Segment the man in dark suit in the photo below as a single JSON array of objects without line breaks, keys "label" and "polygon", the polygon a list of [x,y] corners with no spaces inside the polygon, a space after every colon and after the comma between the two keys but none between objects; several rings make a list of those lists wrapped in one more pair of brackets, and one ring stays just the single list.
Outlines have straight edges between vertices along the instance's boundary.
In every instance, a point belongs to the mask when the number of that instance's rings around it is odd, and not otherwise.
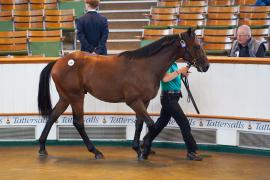
[{"label": "man in dark suit", "polygon": [[107,55],[107,51],[106,44],[108,37],[109,32],[108,27],[108,23],[107,18],[101,15],[96,11],[99,5],[100,0],[86,0],[86,3],[88,12],[84,15],[76,19],[77,35],[77,36],[81,43],[81,50],[96,54],[105,55]]}]

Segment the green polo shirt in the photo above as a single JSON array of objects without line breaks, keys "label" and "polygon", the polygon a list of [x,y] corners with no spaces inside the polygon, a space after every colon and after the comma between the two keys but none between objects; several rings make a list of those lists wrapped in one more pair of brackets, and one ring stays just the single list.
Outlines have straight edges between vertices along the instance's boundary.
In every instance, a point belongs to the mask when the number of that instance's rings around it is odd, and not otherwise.
[{"label": "green polo shirt", "polygon": [[[168,82],[165,82],[161,81],[161,90],[166,91],[172,90],[179,91],[181,88],[181,75],[177,75],[179,76],[175,76],[177,77]],[[171,73],[178,70],[178,67],[176,63],[173,63],[171,67],[168,69],[167,73]]]}]

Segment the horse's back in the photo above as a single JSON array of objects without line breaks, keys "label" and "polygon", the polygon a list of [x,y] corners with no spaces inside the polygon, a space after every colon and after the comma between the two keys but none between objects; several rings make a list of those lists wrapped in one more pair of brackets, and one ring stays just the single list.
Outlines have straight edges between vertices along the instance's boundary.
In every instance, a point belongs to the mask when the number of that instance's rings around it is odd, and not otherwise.
[{"label": "horse's back", "polygon": [[99,99],[104,100],[102,101],[117,102],[122,101],[123,98],[121,81],[123,77],[124,69],[122,65],[121,60],[116,56],[110,56],[94,55],[84,52],[78,51],[58,59],[52,70],[52,76],[58,90],[58,91],[67,92],[74,91],[72,92],[82,94],[80,93],[87,91]]},{"label": "horse's back", "polygon": [[70,73],[73,71],[77,71],[83,68],[87,65],[93,65],[97,63],[99,61],[108,61],[113,58],[110,56],[94,55],[87,52],[80,51],[76,51],[58,59],[54,66],[52,70],[52,73],[53,77],[62,74]]}]

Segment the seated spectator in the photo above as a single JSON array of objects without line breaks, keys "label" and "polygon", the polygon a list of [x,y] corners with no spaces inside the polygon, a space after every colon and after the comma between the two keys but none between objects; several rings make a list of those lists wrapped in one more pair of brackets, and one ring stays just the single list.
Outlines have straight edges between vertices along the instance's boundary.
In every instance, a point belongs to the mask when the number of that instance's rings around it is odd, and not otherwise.
[{"label": "seated spectator", "polygon": [[241,25],[237,30],[237,38],[233,43],[230,52],[229,56],[234,57],[264,57],[265,55],[266,48],[263,42],[261,42],[257,40],[251,36],[251,31],[250,27],[246,25]]},{"label": "seated spectator", "polygon": [[256,0],[255,6],[266,6],[270,5],[270,0]]}]

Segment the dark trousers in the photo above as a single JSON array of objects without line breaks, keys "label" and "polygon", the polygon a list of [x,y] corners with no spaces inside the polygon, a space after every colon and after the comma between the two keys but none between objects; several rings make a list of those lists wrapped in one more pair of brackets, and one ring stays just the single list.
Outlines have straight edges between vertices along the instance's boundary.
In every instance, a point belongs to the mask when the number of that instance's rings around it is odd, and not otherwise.
[{"label": "dark trousers", "polygon": [[[169,94],[165,95],[161,95],[161,103],[162,107],[161,109],[160,116],[158,119],[155,124],[155,133],[150,136],[151,143],[155,138],[162,130],[168,123],[170,121],[171,117],[173,117],[180,128],[186,147],[188,152],[195,152],[198,148],[196,142],[193,137],[191,133],[191,129],[188,120],[180,106],[178,102],[180,97],[180,94]],[[149,132],[145,137],[145,138],[149,138]]]}]

